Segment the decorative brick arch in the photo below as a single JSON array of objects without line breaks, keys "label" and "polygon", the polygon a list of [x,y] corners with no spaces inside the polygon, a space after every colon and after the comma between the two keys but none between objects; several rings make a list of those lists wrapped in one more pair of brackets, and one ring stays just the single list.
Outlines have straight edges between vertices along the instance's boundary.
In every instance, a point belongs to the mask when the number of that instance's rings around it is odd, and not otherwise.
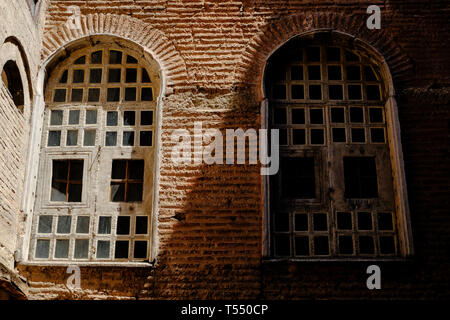
[{"label": "decorative brick arch", "polygon": [[80,15],[81,29],[70,29],[67,23],[62,23],[50,30],[46,32],[43,41],[42,60],[46,60],[58,51],[76,40],[96,35],[109,35],[122,38],[138,44],[148,51],[159,64],[166,80],[166,89],[172,90],[176,88],[178,90],[188,87],[189,78],[185,62],[173,43],[161,31],[154,28],[150,25],[138,19],[123,15],[103,14]]},{"label": "decorative brick arch", "polygon": [[235,67],[233,84],[236,86],[251,86],[256,89],[258,97],[261,93],[259,90],[262,80],[266,63],[271,54],[290,39],[296,36],[313,32],[320,31],[330,32],[334,31],[341,34],[345,34],[356,41],[367,44],[377,50],[387,63],[393,79],[403,78],[408,75],[413,71],[413,64],[411,60],[395,42],[390,35],[385,29],[377,30],[369,30],[366,26],[366,16],[347,16],[339,13],[321,12],[307,12],[286,17],[270,24],[250,40],[242,55],[242,59],[239,64]]}]

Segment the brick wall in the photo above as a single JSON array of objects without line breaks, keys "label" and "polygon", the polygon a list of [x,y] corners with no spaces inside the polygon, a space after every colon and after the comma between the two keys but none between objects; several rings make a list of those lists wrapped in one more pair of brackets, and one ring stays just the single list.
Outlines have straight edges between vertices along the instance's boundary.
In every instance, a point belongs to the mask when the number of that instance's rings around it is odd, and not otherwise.
[{"label": "brick wall", "polygon": [[[159,44],[152,49],[169,75],[168,92],[163,104],[158,227],[158,253],[155,268],[82,268],[82,292],[71,295],[64,284],[67,278],[65,268],[21,266],[22,275],[28,277],[31,298],[47,299],[60,297],[123,298],[311,298],[448,298],[449,241],[450,219],[448,215],[448,181],[449,77],[448,14],[446,1],[258,1],[99,1],[50,1],[42,54],[44,59],[71,39],[105,30],[150,45]],[[379,263],[382,270],[382,290],[370,291],[365,287],[367,262],[263,262],[261,257],[263,232],[261,179],[258,166],[204,165],[175,166],[170,160],[172,145],[169,138],[173,128],[192,129],[194,121],[202,121],[215,129],[259,127],[260,84],[265,61],[272,51],[293,35],[319,28],[331,28],[359,37],[378,49],[388,63],[394,78],[398,100],[413,232],[416,254],[412,261]],[[70,14],[65,11],[70,4],[80,6],[84,31],[77,35],[60,26]],[[382,8],[382,31],[370,31],[365,28],[366,6],[379,3]],[[161,35],[168,41],[160,44]]]}]

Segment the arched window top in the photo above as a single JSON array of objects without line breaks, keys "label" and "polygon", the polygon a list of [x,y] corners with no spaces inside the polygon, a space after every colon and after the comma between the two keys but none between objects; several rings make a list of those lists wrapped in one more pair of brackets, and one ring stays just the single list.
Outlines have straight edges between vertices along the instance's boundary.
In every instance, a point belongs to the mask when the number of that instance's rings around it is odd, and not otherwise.
[{"label": "arched window top", "polygon": [[17,65],[14,61],[10,60],[5,63],[2,72],[1,77],[3,82],[8,89],[15,104],[19,110],[23,112],[24,104],[24,93],[22,81],[19,69]]},{"label": "arched window top", "polygon": [[155,102],[160,90],[157,68],[152,62],[148,63],[140,57],[139,53],[132,50],[125,50],[118,46],[104,45],[79,50],[74,52],[54,69],[48,82],[46,93],[46,101],[48,105],[101,104],[146,104]]},{"label": "arched window top", "polygon": [[303,39],[292,39],[270,57],[266,69],[266,94],[270,100],[281,102],[308,103],[362,103],[367,104],[376,103],[380,104],[385,102],[387,97],[384,83],[375,57],[366,51],[349,47],[337,41],[330,41]]}]

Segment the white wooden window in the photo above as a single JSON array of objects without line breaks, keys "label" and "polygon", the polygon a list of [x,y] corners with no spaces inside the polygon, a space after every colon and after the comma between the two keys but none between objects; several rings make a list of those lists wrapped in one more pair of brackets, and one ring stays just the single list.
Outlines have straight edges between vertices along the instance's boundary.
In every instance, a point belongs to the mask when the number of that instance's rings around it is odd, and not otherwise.
[{"label": "white wooden window", "polygon": [[37,193],[33,217],[30,259],[35,261],[78,262],[88,261],[107,262],[131,262],[148,261],[150,254],[151,217],[153,210],[153,182],[155,151],[156,115],[156,102],[159,89],[159,76],[155,61],[142,60],[142,54],[112,44],[100,45],[75,51],[64,61],[59,64],[50,75],[46,89],[46,105],[41,145]]},{"label": "white wooden window", "polygon": [[318,40],[294,39],[276,52],[270,59],[266,71],[266,88],[269,100],[269,126],[280,130],[280,171],[270,179],[270,256],[278,258],[286,257],[299,259],[364,258],[396,257],[400,255],[398,225],[389,146],[388,142],[385,104],[387,100],[386,90],[380,71],[369,55],[359,50],[347,48],[338,42]]}]

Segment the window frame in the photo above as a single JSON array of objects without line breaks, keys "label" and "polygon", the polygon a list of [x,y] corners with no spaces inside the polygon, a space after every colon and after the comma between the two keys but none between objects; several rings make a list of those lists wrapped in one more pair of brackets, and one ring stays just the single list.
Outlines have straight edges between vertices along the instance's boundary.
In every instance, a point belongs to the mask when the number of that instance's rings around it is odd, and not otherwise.
[{"label": "window frame", "polygon": [[[405,176],[400,134],[400,127],[397,106],[395,99],[395,93],[391,76],[386,61],[380,56],[378,52],[365,43],[358,39],[353,44],[355,48],[366,53],[372,65],[378,66],[386,97],[380,107],[384,107],[385,141],[389,148],[389,156],[392,174],[395,209],[393,213],[397,218],[397,223],[395,227],[398,231],[397,238],[398,236],[398,255],[393,257],[382,257],[378,256],[370,257],[353,257],[349,259],[344,257],[336,257],[316,258],[312,256],[304,259],[298,259],[295,257],[290,257],[278,258],[272,255],[271,238],[272,231],[271,220],[271,190],[270,177],[266,176],[262,176],[263,200],[263,222],[264,220],[262,254],[264,261],[277,261],[281,260],[298,261],[304,262],[309,261],[357,261],[404,260],[410,258],[414,253]],[[264,129],[269,129],[273,127],[269,122],[269,113],[273,107],[266,93],[267,72],[268,64],[266,63],[261,84],[261,88],[263,99],[260,106],[261,112],[261,127]],[[331,40],[331,44],[325,41],[324,44],[331,46],[337,46],[345,49],[347,43],[344,35],[333,31],[337,38]],[[276,48],[274,52],[286,44],[287,42]],[[370,137],[366,136],[366,141],[370,141]],[[290,39],[301,38],[301,35]],[[330,140],[331,138],[331,125],[330,127]],[[330,102],[327,106],[331,107]]]}]

